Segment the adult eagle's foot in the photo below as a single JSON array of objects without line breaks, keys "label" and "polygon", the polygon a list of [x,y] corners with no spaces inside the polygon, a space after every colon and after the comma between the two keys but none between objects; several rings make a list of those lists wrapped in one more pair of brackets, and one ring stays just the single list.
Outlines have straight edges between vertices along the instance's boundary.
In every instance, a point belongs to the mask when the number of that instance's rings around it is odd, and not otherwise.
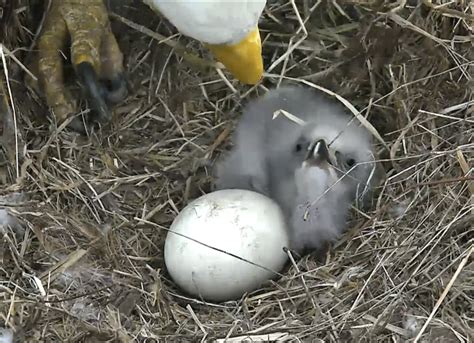
[{"label": "adult eagle's foot", "polygon": [[[111,30],[107,9],[102,0],[52,0],[44,24],[38,43],[37,74],[40,88],[46,99],[47,104],[56,117],[59,124],[79,111],[78,102],[65,86],[64,65],[67,56],[69,56],[76,75],[82,87],[91,110],[85,119],[86,126],[98,122],[104,124],[109,122],[111,118],[110,105],[120,102],[127,96],[127,84],[124,76],[123,57],[116,40]],[[75,117],[69,126],[78,131],[84,131],[83,120],[79,117]]]}]

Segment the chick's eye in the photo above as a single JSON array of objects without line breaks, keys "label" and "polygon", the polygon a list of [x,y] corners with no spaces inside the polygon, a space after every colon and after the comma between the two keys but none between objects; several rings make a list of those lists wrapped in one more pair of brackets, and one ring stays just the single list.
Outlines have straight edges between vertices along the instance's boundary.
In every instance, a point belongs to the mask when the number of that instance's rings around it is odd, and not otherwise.
[{"label": "chick's eye", "polygon": [[298,143],[297,145],[296,143],[295,150],[296,152],[300,152],[303,148],[302,144]]},{"label": "chick's eye", "polygon": [[351,158],[350,158],[346,160],[346,165],[349,167],[353,167],[356,163],[355,159]]}]

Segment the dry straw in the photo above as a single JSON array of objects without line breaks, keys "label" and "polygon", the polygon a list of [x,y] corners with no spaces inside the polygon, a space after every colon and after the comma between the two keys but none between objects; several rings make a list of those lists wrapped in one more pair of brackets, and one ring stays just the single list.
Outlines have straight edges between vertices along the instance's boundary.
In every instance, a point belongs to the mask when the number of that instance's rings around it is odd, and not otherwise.
[{"label": "dry straw", "polygon": [[[181,36],[165,21],[137,1],[133,7],[118,6],[111,17],[122,48],[133,92],[116,110],[113,127],[92,131],[86,139],[55,125],[37,94],[23,85],[23,77],[38,28],[31,26],[31,7],[17,7],[16,38],[10,36],[2,50],[2,90],[9,90],[1,109],[14,107],[16,135],[3,131],[2,195],[23,191],[27,197],[16,202],[7,201],[8,210],[23,220],[24,231],[0,228],[0,326],[12,330],[21,341],[227,341],[408,342],[473,342],[474,267],[472,259],[474,211],[472,169],[474,161],[473,92],[473,6],[471,1],[400,1],[393,5],[379,1],[269,1],[260,23],[267,73],[261,85],[244,87],[228,75],[198,43]],[[296,259],[284,272],[284,277],[233,303],[209,304],[181,293],[168,278],[162,258],[163,240],[174,217],[188,201],[210,190],[210,169],[215,159],[231,145],[229,133],[243,103],[270,88],[290,81],[326,89],[346,106],[377,138],[379,156],[388,174],[368,211],[355,210],[347,233],[324,254]],[[10,116],[2,120],[8,126]]]}]

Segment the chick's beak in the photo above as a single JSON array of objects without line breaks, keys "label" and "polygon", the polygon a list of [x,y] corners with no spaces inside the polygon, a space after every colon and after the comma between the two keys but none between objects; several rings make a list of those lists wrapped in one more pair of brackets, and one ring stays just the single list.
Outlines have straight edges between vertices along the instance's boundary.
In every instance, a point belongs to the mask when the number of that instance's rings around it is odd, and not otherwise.
[{"label": "chick's beak", "polygon": [[309,147],[304,163],[307,165],[312,166],[327,167],[332,164],[329,150],[324,140],[319,140],[312,143]]},{"label": "chick's beak", "polygon": [[260,35],[258,28],[256,28],[246,36],[243,40],[236,44],[232,45],[207,45],[218,61],[224,64],[229,71],[241,82],[247,84],[255,84],[262,78],[263,72],[263,68],[262,51]]}]

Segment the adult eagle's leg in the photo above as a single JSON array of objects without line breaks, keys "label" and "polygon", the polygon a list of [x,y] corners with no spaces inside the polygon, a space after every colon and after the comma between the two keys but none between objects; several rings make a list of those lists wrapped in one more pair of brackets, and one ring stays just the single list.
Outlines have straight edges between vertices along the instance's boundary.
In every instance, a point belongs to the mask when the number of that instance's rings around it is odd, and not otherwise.
[{"label": "adult eagle's leg", "polygon": [[[116,40],[111,30],[107,10],[102,0],[52,0],[38,43],[38,58],[37,62],[39,85],[44,93],[48,105],[60,123],[78,111],[77,102],[67,90],[64,84],[64,66],[65,56],[69,55],[76,74],[87,96],[91,112],[87,119],[86,123],[96,122],[107,123],[111,118],[108,105],[119,102],[127,96],[127,89],[124,76],[123,57]],[[77,117],[71,122],[71,127],[79,131],[84,131],[83,121]],[[70,48],[70,54],[64,54],[64,48]]]}]

